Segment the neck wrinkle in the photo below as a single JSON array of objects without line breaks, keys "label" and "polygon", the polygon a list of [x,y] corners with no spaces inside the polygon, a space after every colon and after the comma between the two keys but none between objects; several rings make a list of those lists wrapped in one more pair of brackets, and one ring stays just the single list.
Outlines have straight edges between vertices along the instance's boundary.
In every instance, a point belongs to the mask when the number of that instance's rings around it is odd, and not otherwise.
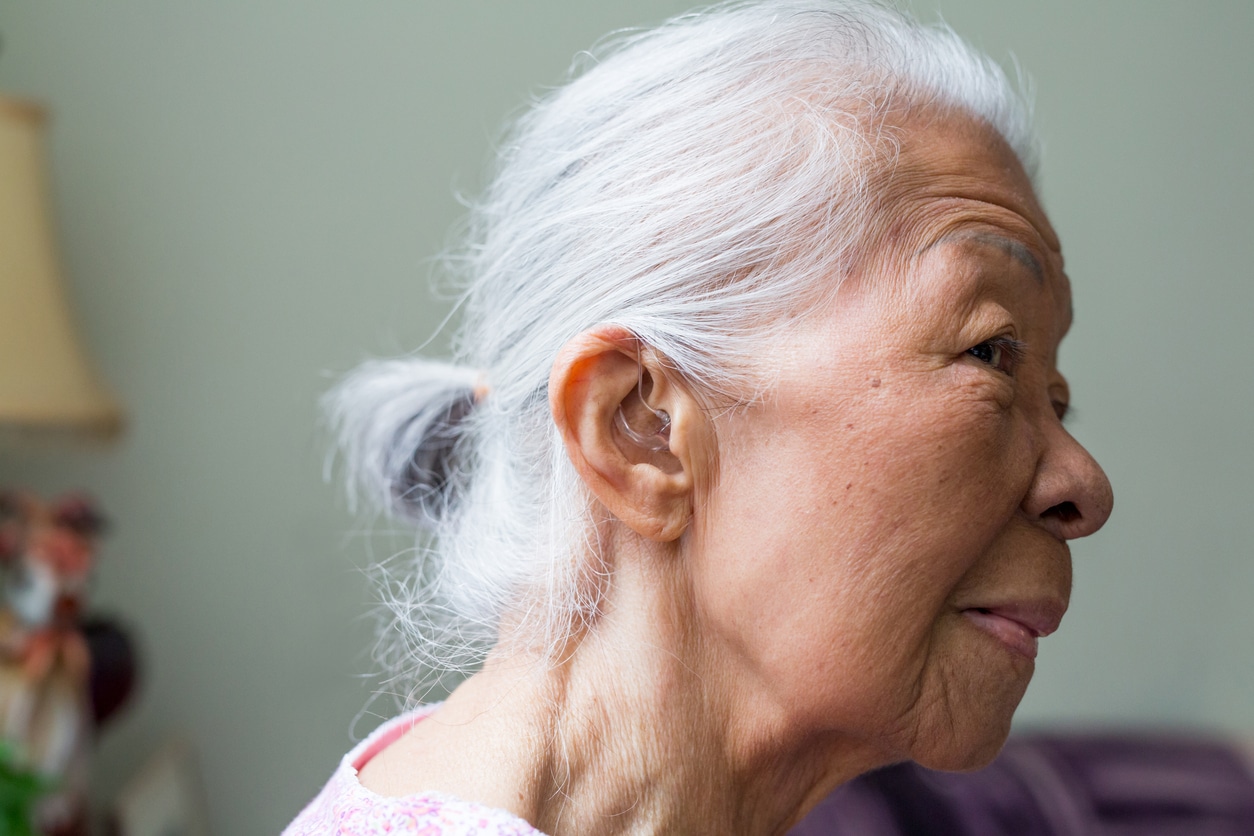
[{"label": "neck wrinkle", "polygon": [[523,816],[550,836],[649,833],[782,834],[832,788],[887,759],[833,735],[808,734],[792,727],[787,718],[717,644],[700,629],[699,614],[674,560],[630,562],[653,571],[616,570],[608,605],[594,627],[576,638],[560,664],[542,673],[517,693],[535,707],[531,737],[545,742]]}]

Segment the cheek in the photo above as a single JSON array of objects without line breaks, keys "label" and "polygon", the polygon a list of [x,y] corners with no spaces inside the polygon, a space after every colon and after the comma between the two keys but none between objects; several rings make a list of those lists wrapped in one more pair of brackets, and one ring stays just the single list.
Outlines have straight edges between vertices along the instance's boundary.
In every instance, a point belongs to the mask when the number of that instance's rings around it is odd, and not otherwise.
[{"label": "cheek", "polygon": [[899,554],[907,562],[899,568],[937,580],[963,569],[978,557],[1013,515],[1030,485],[1032,473],[1030,438],[1019,419],[977,390],[958,387],[904,388],[900,394],[885,403],[878,422],[869,423],[865,431],[852,431],[843,454],[829,462],[831,469],[847,472],[848,515],[868,538],[861,546],[863,553]]},{"label": "cheek", "polygon": [[886,377],[874,393],[807,404],[744,429],[721,452],[721,479],[693,528],[694,592],[706,634],[724,645],[756,684],[799,722],[830,723],[834,720],[863,728],[889,728],[932,690],[944,657],[941,625],[956,587],[986,553],[1013,516],[1030,481],[1029,454],[1017,419],[977,389],[941,385],[909,387]]}]

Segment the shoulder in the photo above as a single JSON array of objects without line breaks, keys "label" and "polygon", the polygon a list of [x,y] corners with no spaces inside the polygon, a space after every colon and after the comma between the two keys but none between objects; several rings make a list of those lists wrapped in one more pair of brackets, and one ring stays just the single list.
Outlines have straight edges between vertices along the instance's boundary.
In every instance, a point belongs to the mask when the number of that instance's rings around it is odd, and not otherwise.
[{"label": "shoulder", "polygon": [[434,706],[428,706],[388,722],[348,753],[323,789],[283,832],[283,836],[370,836],[418,831],[431,836],[545,836],[525,821],[507,812],[435,792],[393,797],[379,795],[364,787],[357,778],[358,770],[376,754],[384,749],[434,710]]},{"label": "shoulder", "polygon": [[350,792],[328,792],[324,790],[284,831],[283,836],[392,836],[400,832],[420,832],[427,836],[545,836],[524,821],[506,812],[434,793],[394,798],[375,796],[371,798]]}]

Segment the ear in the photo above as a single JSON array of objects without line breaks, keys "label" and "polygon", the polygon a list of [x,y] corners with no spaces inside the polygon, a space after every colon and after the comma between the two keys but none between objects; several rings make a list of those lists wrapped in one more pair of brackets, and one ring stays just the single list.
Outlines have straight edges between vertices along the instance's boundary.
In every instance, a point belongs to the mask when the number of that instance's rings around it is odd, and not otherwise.
[{"label": "ear", "polygon": [[[706,442],[707,420],[693,396],[669,376],[660,357],[625,328],[605,325],[580,334],[563,347],[553,365],[549,385],[550,410],[562,435],[569,458],[593,494],[613,515],[639,534],[659,543],[678,539],[692,518],[695,466]],[[668,428],[658,411],[670,418]]]}]

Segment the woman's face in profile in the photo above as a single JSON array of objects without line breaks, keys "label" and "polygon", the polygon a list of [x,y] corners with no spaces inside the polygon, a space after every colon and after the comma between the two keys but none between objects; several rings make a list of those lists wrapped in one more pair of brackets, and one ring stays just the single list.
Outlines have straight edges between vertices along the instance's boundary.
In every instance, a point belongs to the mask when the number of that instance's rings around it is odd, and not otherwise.
[{"label": "woman's face in profile", "polygon": [[1113,497],[1104,473],[1061,425],[1069,395],[1055,360],[1071,319],[1071,297],[1058,242],[1017,159],[999,136],[967,119],[947,117],[907,125],[870,258],[846,281],[831,312],[812,317],[790,331],[767,358],[775,388],[765,403],[719,419],[718,489],[706,492],[703,522],[692,533],[696,598],[716,640],[741,664],[746,698],[774,700],[791,732],[852,734],[896,759],[913,758],[931,767],[968,768],[988,761],[1001,745],[1034,668],[1036,635],[1052,632],[1067,607],[1072,579],[1067,539],[1093,533],[1108,517]]}]

